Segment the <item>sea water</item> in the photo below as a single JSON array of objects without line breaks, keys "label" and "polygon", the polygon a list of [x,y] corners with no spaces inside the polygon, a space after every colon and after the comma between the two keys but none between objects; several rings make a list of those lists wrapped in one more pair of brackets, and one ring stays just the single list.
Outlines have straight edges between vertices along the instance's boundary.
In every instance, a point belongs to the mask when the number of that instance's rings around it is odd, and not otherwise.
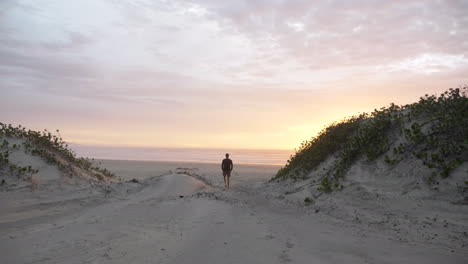
[{"label": "sea water", "polygon": [[290,150],[264,150],[230,149],[198,148],[168,148],[146,147],[133,147],[95,146],[71,144],[72,149],[75,150],[78,156],[99,159],[126,160],[159,161],[199,162],[206,163],[219,163],[224,158],[226,153],[230,153],[230,158],[234,160],[237,164],[252,164],[275,165],[284,165],[294,151]]}]

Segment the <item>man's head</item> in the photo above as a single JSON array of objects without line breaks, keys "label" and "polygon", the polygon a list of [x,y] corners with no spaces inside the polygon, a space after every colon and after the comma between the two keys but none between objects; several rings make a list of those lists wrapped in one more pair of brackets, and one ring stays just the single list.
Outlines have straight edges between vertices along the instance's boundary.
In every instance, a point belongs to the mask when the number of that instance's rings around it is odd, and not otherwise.
[{"label": "man's head", "polygon": [[226,158],[229,158],[229,153],[227,153],[225,154]]}]

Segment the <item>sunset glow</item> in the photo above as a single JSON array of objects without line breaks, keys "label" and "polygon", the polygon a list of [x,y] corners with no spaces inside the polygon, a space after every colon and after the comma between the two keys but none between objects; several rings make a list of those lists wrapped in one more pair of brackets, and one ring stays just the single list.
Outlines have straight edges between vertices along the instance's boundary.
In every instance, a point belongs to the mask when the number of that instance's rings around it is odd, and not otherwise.
[{"label": "sunset glow", "polygon": [[0,122],[24,125],[32,129],[58,129],[67,142],[93,145],[230,148],[263,149],[294,149],[332,122],[363,112],[368,112],[391,103],[402,104],[416,102],[421,95],[439,93],[449,88],[466,84],[468,73],[468,38],[467,1],[216,1],[212,0],[190,1],[62,1],[23,1],[8,0],[0,2]]}]

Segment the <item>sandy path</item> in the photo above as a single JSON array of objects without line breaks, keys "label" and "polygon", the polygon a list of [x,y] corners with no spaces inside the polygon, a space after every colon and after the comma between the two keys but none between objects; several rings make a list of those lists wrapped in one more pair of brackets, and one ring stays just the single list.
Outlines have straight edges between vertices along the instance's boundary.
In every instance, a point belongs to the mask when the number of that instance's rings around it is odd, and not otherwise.
[{"label": "sandy path", "polygon": [[[182,174],[172,174],[149,179],[141,185],[127,183],[114,186],[114,191],[105,195],[80,196],[60,204],[44,204],[38,212],[37,207],[18,207],[22,214],[0,215],[0,241],[1,263],[288,263],[466,263],[466,255],[439,248],[432,248],[425,245],[405,243],[384,235],[370,228],[364,233],[351,226],[334,223],[308,210],[303,210],[263,199],[239,185],[228,192],[224,192],[217,187],[211,187],[192,177]],[[8,212],[15,211],[12,206]]]}]

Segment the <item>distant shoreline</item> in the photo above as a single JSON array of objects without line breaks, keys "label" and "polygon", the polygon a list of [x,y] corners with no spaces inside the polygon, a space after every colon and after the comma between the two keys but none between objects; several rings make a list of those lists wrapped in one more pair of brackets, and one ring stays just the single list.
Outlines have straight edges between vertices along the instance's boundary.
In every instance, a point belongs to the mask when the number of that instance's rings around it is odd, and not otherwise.
[{"label": "distant shoreline", "polygon": [[210,164],[217,164],[223,159],[226,153],[230,153],[231,157],[235,164],[244,164],[281,166],[285,165],[293,151],[283,150],[265,150],[221,149],[204,149],[182,148],[171,148],[129,147],[104,147],[77,145],[72,145],[78,156],[97,159],[114,160],[156,161],[165,162],[207,163]]},{"label": "distant shoreline", "polygon": [[[134,162],[155,163],[164,163],[183,164],[218,164],[218,162],[202,161],[173,160],[153,160],[131,159],[119,159],[99,158],[95,158],[94,160],[98,162],[102,161],[121,162]],[[263,166],[276,167],[281,167],[285,165],[283,164],[269,163],[249,163],[237,162],[234,164],[239,165]]]}]

